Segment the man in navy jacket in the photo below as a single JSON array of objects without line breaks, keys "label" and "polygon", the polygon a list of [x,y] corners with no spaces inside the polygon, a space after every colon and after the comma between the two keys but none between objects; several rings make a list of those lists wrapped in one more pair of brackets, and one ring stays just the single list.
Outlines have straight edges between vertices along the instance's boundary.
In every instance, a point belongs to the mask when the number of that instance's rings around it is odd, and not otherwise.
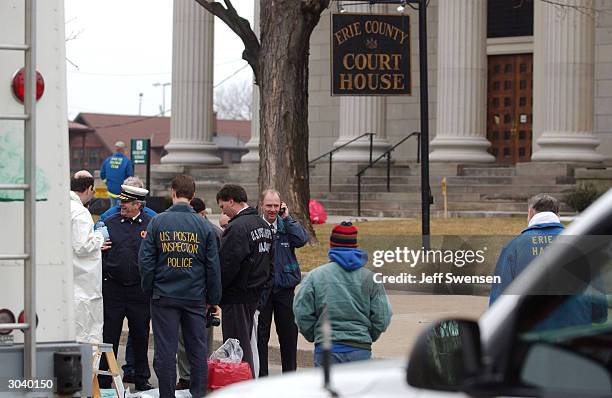
[{"label": "man in navy jacket", "polygon": [[273,232],[274,270],[274,285],[272,290],[262,306],[258,321],[258,347],[260,368],[259,377],[268,376],[268,345],[272,319],[273,315],[279,340],[283,373],[296,370],[297,364],[297,341],[298,331],[293,312],[294,290],[301,280],[301,271],[294,250],[303,246],[309,241],[309,235],[305,228],[292,218],[286,204],[281,201],[280,192],[269,189],[262,193],[260,200],[260,211],[264,220],[269,224]]},{"label": "man in navy jacket", "polygon": [[189,204],[195,193],[195,184],[192,177],[185,175],[178,175],[172,181],[171,190],[173,205],[169,209],[153,218],[147,230],[146,236],[140,248],[139,259],[142,286],[144,291],[151,296],[151,314],[154,337],[154,367],[159,383],[160,398],[174,397],[176,378],[176,359],[179,324],[182,330],[186,350],[191,366],[190,392],[193,397],[198,398],[206,394],[207,384],[207,371],[206,322],[207,310],[220,317],[221,282],[218,252],[215,233],[209,224],[198,215]]},{"label": "man in navy jacket", "polygon": [[[148,346],[150,315],[150,299],[143,291],[140,285],[140,276],[138,266],[138,252],[151,218],[142,211],[144,198],[149,192],[145,189],[122,184],[122,191],[118,197],[121,201],[120,212],[108,217],[105,222],[110,236],[102,247],[102,275],[103,279],[102,288],[104,303],[104,319],[103,334],[104,342],[112,343],[116,356],[124,320],[127,316],[131,336],[134,359],[134,379],[136,390],[142,391],[153,388],[148,382],[150,375],[148,359]],[[100,385],[105,388],[110,387],[111,381],[109,376],[100,376]],[[103,360],[103,368],[107,367]]]}]

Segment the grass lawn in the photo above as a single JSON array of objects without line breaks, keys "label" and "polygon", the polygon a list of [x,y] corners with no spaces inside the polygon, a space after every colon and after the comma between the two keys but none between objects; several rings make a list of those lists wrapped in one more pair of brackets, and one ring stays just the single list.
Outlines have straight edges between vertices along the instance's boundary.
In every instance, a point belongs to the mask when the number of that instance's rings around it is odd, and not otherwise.
[{"label": "grass lawn", "polygon": [[[457,235],[461,236],[472,235],[482,235],[489,236],[498,235],[511,237],[518,234],[527,224],[526,217],[503,217],[499,218],[469,218],[431,219],[431,235]],[[363,241],[371,237],[392,237],[421,236],[421,219],[412,220],[358,222],[354,224],[358,227],[358,240]],[[329,237],[333,224],[315,225],[315,229],[320,245],[309,245],[296,251],[297,256],[302,270],[307,271],[329,262],[327,255],[329,247]]]}]

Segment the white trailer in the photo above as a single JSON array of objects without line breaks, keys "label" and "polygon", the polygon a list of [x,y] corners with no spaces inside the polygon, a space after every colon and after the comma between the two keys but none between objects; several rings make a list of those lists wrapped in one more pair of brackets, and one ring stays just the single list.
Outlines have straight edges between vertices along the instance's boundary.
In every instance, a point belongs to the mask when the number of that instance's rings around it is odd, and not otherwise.
[{"label": "white trailer", "polygon": [[[25,395],[31,387],[38,387],[42,396],[52,395],[51,390],[62,391],[71,395],[91,395],[91,346],[75,343],[69,189],[69,155],[66,84],[64,14],[63,0],[0,0],[0,315],[0,396]],[[34,80],[28,71],[38,70],[44,81],[44,89],[39,101],[33,102]],[[16,72],[25,67],[25,105],[18,100],[19,82],[15,81]],[[78,380],[82,386],[66,389],[65,382]],[[39,326],[34,328],[34,312]]]}]

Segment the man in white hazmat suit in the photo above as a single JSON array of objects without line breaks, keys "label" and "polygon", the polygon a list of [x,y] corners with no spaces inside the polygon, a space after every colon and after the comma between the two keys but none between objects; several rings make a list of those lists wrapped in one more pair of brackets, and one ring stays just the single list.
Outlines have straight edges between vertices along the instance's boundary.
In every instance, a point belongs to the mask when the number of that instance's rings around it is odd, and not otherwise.
[{"label": "man in white hazmat suit", "polygon": [[92,217],[85,205],[94,197],[94,177],[88,172],[84,170],[76,173],[71,179],[71,190],[70,194],[74,283],[75,320],[76,324],[75,331],[76,341],[94,344],[102,343],[103,319],[102,276],[102,265],[101,248],[108,237],[108,233],[105,226],[94,231]]}]

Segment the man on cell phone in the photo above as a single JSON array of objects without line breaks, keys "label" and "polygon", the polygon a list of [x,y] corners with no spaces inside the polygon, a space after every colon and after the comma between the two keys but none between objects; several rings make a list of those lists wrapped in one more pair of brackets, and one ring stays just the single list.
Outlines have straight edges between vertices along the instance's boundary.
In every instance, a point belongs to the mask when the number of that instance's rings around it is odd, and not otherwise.
[{"label": "man on cell phone", "polygon": [[258,347],[260,367],[259,376],[268,376],[268,344],[270,336],[271,323],[273,315],[280,345],[282,372],[296,371],[297,341],[298,330],[295,322],[293,310],[294,290],[301,280],[301,271],[294,250],[303,246],[309,241],[309,235],[305,228],[292,218],[286,204],[281,201],[280,192],[269,188],[260,195],[260,211],[264,220],[270,225],[273,235],[274,269],[274,285],[269,295],[262,306],[258,321]]}]

